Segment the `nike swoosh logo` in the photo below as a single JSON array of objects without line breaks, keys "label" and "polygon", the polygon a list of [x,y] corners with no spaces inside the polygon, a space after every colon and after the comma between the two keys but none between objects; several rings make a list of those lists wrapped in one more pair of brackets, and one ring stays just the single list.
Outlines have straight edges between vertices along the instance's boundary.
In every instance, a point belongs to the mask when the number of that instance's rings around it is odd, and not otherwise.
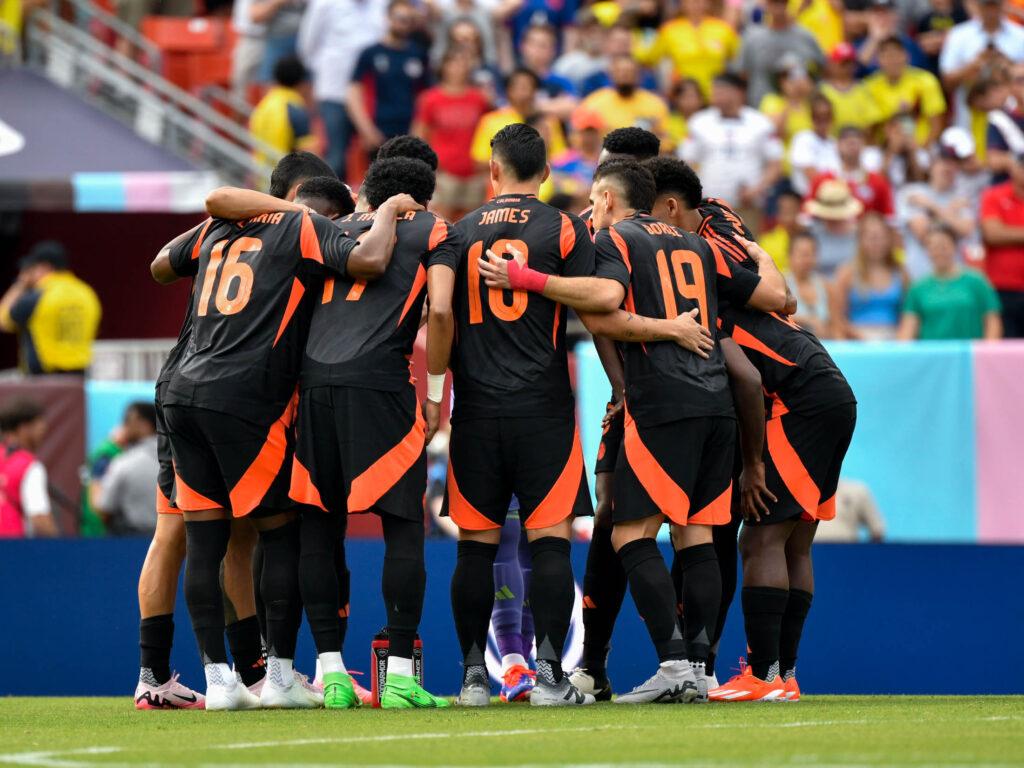
[{"label": "nike swoosh logo", "polygon": [[197,696],[194,692],[192,695],[187,697],[180,694],[172,694],[177,698],[181,700],[186,702],[193,703],[197,702]]},{"label": "nike swoosh logo", "polygon": [[429,704],[421,702],[414,697],[411,697],[399,692],[391,692],[404,701],[411,703],[414,707],[423,708],[432,708],[436,707],[436,703],[430,700]]}]

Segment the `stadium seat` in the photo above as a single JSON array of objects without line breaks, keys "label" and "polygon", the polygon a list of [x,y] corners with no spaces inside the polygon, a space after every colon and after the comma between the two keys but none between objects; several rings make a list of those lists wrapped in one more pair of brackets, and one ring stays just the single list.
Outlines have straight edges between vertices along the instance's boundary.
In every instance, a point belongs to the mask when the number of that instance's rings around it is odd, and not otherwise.
[{"label": "stadium seat", "polygon": [[211,84],[228,85],[230,80],[232,54],[236,36],[228,20],[216,18],[179,18],[155,16],[148,16],[143,20],[142,33],[160,48],[164,55],[164,76],[181,88],[194,92],[203,86]]}]

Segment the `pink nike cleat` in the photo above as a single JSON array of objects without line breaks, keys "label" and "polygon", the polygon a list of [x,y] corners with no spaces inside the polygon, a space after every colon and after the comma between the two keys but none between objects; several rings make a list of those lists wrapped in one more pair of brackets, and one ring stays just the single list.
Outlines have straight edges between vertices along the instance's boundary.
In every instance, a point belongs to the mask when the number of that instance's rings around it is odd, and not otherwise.
[{"label": "pink nike cleat", "polygon": [[356,672],[349,670],[347,674],[349,675],[352,680],[353,689],[357,697],[364,706],[373,706],[373,697],[371,692],[363,687],[356,681],[355,676],[361,676],[362,672]]},{"label": "pink nike cleat", "polygon": [[254,696],[261,697],[263,687],[266,680],[266,674],[262,678],[248,687],[248,689]]},{"label": "pink nike cleat", "polygon": [[193,709],[205,709],[205,700],[204,695],[189,688],[178,682],[179,677],[176,672],[167,682],[159,686],[155,686],[139,681],[135,693],[135,708],[139,710]]}]

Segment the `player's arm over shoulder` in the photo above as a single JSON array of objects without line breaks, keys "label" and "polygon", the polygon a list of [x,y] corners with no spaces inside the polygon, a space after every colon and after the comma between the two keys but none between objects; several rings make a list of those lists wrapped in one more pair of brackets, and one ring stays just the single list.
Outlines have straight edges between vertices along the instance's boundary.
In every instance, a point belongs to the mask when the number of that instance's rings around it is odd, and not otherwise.
[{"label": "player's arm over shoulder", "polygon": [[150,268],[152,276],[156,282],[167,285],[182,277],[192,276],[196,275],[196,263],[202,240],[212,221],[208,220],[179,235],[163,246],[152,262]]}]

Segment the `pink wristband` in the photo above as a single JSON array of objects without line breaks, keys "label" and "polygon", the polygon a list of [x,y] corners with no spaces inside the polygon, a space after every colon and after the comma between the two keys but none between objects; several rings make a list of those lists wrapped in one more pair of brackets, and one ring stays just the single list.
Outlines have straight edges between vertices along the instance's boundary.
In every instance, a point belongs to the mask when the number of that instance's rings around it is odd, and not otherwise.
[{"label": "pink wristband", "polygon": [[508,277],[511,288],[515,290],[525,290],[529,292],[542,293],[550,275],[521,265],[513,259],[508,261]]}]

